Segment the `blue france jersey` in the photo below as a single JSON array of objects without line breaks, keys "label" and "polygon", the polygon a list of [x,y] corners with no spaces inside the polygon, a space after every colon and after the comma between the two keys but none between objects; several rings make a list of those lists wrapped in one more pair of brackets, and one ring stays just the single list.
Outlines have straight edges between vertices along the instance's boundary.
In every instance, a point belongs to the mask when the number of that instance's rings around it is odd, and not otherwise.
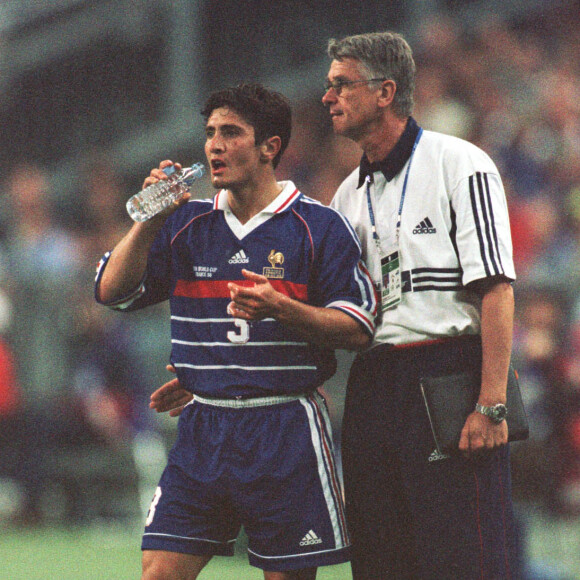
[{"label": "blue france jersey", "polygon": [[[297,333],[273,319],[250,322],[232,318],[226,310],[231,298],[227,283],[254,285],[243,277],[241,270],[246,269],[265,276],[276,290],[290,297],[315,306],[339,309],[355,319],[372,335],[376,303],[373,285],[361,258],[361,247],[355,232],[341,214],[301,194],[291,182],[285,182],[283,191],[269,206],[245,224],[241,224],[230,210],[225,189],[220,191],[213,200],[193,200],[181,207],[169,217],[154,242],[149,254],[146,276],[138,290],[109,306],[117,309],[132,310],[170,299],[172,345],[171,360],[182,386],[193,393],[209,397],[268,396],[312,391],[335,373],[336,364],[333,351],[308,343]],[[108,258],[108,253],[101,261],[97,276],[96,289]]]}]

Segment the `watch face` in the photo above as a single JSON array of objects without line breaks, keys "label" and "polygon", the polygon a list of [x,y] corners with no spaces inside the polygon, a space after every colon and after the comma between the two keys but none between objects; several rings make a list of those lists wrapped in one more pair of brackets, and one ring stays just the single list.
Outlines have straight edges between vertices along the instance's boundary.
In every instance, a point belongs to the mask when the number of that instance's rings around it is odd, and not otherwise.
[{"label": "watch face", "polygon": [[493,413],[493,417],[492,418],[498,423],[502,421],[506,418],[507,414],[507,410],[506,406],[502,404],[498,404],[492,408]]}]

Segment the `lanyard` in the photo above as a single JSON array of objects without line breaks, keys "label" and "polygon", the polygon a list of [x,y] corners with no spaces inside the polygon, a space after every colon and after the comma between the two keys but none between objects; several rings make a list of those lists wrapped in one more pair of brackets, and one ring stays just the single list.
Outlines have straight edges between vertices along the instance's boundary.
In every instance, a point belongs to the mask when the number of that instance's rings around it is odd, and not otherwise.
[{"label": "lanyard", "polygon": [[[396,227],[396,241],[398,247],[399,241],[399,237],[403,207],[405,198],[409,174],[414,154],[423,131],[422,127],[418,133],[413,146],[405,176],[399,205]],[[366,184],[367,202],[373,238],[380,252],[381,251],[380,242],[380,238],[376,230],[376,225],[373,207],[372,206],[370,190],[371,176],[367,175],[365,179]]]}]

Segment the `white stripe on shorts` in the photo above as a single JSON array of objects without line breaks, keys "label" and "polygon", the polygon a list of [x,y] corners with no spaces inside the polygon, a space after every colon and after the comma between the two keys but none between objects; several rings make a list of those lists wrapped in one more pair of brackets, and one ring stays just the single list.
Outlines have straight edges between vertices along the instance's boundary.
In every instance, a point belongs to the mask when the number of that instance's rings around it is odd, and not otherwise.
[{"label": "white stripe on shorts", "polygon": [[317,457],[318,465],[318,471],[332,526],[337,550],[350,545],[345,519],[342,500],[342,487],[336,469],[333,451],[332,436],[330,429],[330,420],[324,398],[316,392],[310,396],[302,399],[301,402],[306,411],[309,421],[313,447]]}]

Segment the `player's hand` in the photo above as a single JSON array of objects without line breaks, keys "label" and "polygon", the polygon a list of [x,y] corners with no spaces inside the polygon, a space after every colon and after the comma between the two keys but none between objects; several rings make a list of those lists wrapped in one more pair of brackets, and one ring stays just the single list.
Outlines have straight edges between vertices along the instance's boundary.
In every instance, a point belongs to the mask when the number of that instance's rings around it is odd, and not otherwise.
[{"label": "player's hand", "polygon": [[[143,189],[160,181],[168,180],[168,177],[163,170],[164,169],[173,165],[175,167],[176,173],[182,169],[182,165],[178,163],[174,163],[170,160],[165,160],[160,163],[158,168],[152,169],[149,176],[144,180],[142,188]],[[190,192],[186,192],[180,199],[176,201],[160,214],[166,215],[173,212],[178,207],[188,202],[191,196]]]},{"label": "player's hand", "polygon": [[[186,390],[181,387],[178,379],[174,378],[160,387],[151,394],[149,407],[159,413],[169,411],[170,417],[176,417],[180,415],[185,405],[191,401],[193,397],[192,393]],[[167,365],[166,369],[175,374],[175,368],[171,365]]]},{"label": "player's hand", "polygon": [[508,443],[508,427],[505,420],[500,423],[495,423],[489,418],[480,413],[473,411],[468,417],[462,430],[459,445],[459,450],[466,458],[475,457],[494,450]]},{"label": "player's hand", "polygon": [[275,290],[266,277],[244,269],[242,269],[242,273],[246,279],[255,283],[251,286],[243,286],[233,283],[228,284],[231,300],[227,308],[228,313],[236,318],[241,318],[247,320],[260,320],[271,317],[276,317],[279,305],[283,295]]}]

